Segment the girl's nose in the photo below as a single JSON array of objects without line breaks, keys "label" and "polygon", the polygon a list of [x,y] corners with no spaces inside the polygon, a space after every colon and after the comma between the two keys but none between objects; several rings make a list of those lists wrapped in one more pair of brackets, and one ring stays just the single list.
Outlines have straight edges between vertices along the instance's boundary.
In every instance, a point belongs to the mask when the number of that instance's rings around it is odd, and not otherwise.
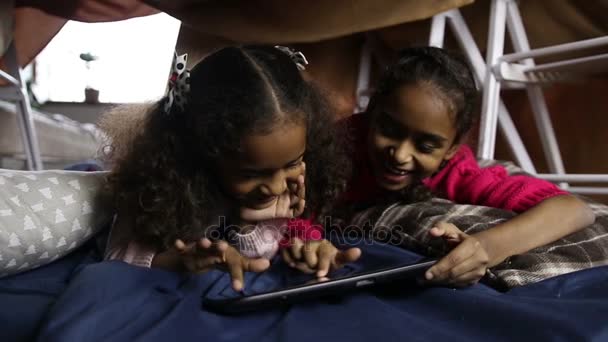
[{"label": "girl's nose", "polygon": [[278,196],[285,192],[288,186],[286,177],[283,173],[279,171],[272,176],[268,181],[266,181],[262,187],[262,190],[265,195],[272,196]]},{"label": "girl's nose", "polygon": [[409,140],[404,141],[400,143],[396,146],[391,148],[390,152],[393,160],[397,165],[401,165],[406,164],[412,161],[415,148],[412,144]]}]

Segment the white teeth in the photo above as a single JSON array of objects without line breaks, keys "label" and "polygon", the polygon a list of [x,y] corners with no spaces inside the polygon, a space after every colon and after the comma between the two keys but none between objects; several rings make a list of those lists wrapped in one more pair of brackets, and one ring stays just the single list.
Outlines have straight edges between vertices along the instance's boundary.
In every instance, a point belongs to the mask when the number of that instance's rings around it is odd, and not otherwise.
[{"label": "white teeth", "polygon": [[389,168],[389,171],[392,173],[400,175],[404,175],[408,174],[408,171],[404,171],[395,169],[393,168]]},{"label": "white teeth", "polygon": [[410,173],[412,171],[410,170],[403,170],[393,167],[389,164],[385,164],[385,168],[391,173],[398,175],[406,175]]}]

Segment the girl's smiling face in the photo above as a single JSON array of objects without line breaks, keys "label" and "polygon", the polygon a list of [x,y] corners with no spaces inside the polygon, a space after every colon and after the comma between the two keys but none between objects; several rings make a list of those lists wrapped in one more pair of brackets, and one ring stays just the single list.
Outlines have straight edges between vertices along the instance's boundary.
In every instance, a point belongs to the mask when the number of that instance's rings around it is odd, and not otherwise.
[{"label": "girl's smiling face", "polygon": [[430,176],[439,169],[442,161],[452,158],[460,145],[455,144],[456,131],[453,112],[438,90],[428,83],[415,83],[401,86],[386,96],[379,99],[372,110],[371,115],[371,123],[368,138],[369,154],[372,170],[378,185],[382,188],[389,191],[399,191],[411,184],[414,180]]},{"label": "girl's smiling face", "polygon": [[299,175],[302,174],[302,165],[306,148],[306,126],[302,124],[290,123],[285,123],[279,125],[266,134],[254,134],[245,136],[241,140],[241,151],[237,155],[227,156],[219,161],[218,175],[223,189],[239,206],[255,209],[262,209],[272,206],[277,199],[279,195],[286,191],[289,184],[295,184]]}]

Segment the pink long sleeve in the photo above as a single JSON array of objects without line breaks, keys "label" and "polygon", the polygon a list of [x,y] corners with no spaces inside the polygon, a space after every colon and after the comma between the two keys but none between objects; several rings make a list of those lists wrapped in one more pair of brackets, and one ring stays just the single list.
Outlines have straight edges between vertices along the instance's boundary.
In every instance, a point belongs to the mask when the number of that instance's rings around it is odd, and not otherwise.
[{"label": "pink long sleeve", "polygon": [[298,238],[305,241],[310,240],[319,240],[323,239],[323,228],[321,225],[313,223],[313,218],[302,219],[304,218],[297,218],[289,220],[288,227],[287,236],[291,238]]},{"label": "pink long sleeve", "polygon": [[153,260],[156,254],[156,250],[131,240],[129,235],[125,232],[120,230],[116,223],[116,219],[115,219],[106,248],[104,259],[109,260],[118,260],[138,266],[150,268]]},{"label": "pink long sleeve", "polygon": [[305,241],[310,240],[319,240],[323,238],[322,227],[313,223],[312,219],[298,219],[276,219],[259,222],[254,230],[244,234],[236,233],[232,235],[235,245],[242,255],[252,258],[262,257],[270,259],[275,255],[280,248],[290,246],[292,238],[298,238]]},{"label": "pink long sleeve", "polygon": [[480,168],[471,150],[468,146],[463,145],[454,157],[448,162],[446,166],[435,175],[424,180],[424,184],[434,192],[441,195],[457,203],[480,205],[510,210],[516,212],[523,212],[533,207],[548,198],[568,193],[550,182],[525,175],[509,175],[504,167],[499,165],[486,168]]},{"label": "pink long sleeve", "polygon": [[[313,223],[312,219],[288,219],[287,229],[283,238],[277,234],[276,241],[273,234],[265,234],[263,239],[255,237],[260,234],[248,234],[240,236],[241,242],[236,247],[245,255],[249,257],[257,257],[264,256],[270,258],[276,254],[275,248],[279,246],[284,247],[289,245],[289,239],[297,237],[303,240],[319,240],[323,238],[322,226]],[[144,245],[132,240],[130,236],[125,232],[120,230],[115,223],[112,228],[105,254],[105,260],[118,260],[141,267],[151,267],[152,262],[156,254],[156,251]],[[275,225],[278,232],[280,230],[278,224],[271,222],[277,220],[268,220],[266,225],[260,224],[261,231],[267,232],[272,231],[271,227]],[[270,253],[268,246],[277,246],[271,249]],[[264,252],[262,256],[260,250]]]}]

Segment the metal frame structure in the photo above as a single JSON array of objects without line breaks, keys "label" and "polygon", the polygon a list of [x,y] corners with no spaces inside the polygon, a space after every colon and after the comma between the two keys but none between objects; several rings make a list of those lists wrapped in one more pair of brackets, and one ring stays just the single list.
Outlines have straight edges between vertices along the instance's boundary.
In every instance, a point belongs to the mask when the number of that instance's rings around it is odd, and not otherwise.
[{"label": "metal frame structure", "polygon": [[[482,108],[477,156],[482,159],[494,159],[496,132],[499,128],[505,138],[517,164],[524,170],[540,178],[555,182],[572,192],[583,194],[608,194],[608,187],[594,187],[572,186],[567,183],[608,183],[608,174],[570,174],[566,173],[549,113],[541,88],[542,83],[561,81],[575,78],[582,73],[608,70],[608,54],[582,57],[543,64],[536,64],[534,58],[573,52],[580,52],[590,48],[608,46],[608,36],[538,49],[531,49],[516,0],[492,0],[488,36],[487,54],[485,61],[463,17],[457,8],[435,15],[432,19],[429,45],[443,48],[447,26],[451,29],[464,54],[470,63],[477,81],[483,93]],[[500,88],[511,88],[526,89],[549,168],[549,173],[538,173],[504,103],[500,97]],[[369,84],[370,60],[369,44],[366,44],[362,52],[357,88],[357,110],[364,109],[369,99],[364,93]],[[505,35],[508,31],[515,50],[513,54],[504,54]]]},{"label": "metal frame structure", "polygon": [[37,136],[33,121],[32,111],[26,86],[21,73],[21,69],[18,63],[15,45],[13,40],[3,57],[7,70],[0,70],[0,77],[8,82],[6,86],[0,86],[0,99],[15,102],[18,126],[20,130],[22,138],[27,166],[31,170],[42,170],[43,166],[41,159]]},{"label": "metal frame structure", "polygon": [[[534,58],[573,52],[583,53],[586,49],[603,46],[608,48],[608,36],[531,50],[517,3],[513,0],[493,0],[491,6],[487,56],[486,59],[487,71],[483,85],[482,113],[478,151],[478,156],[485,159],[494,158],[496,128],[499,115],[501,85],[506,82],[518,82],[525,86],[550,172],[536,175],[541,178],[556,182],[593,183],[608,183],[608,174],[567,174],[565,169],[547,106],[539,83],[559,81],[574,77],[583,70],[589,71],[591,65],[599,71],[608,71],[608,54],[595,55],[543,64],[536,64]],[[570,186],[566,183],[562,183],[569,191],[584,194],[608,194],[608,187],[592,187]],[[504,54],[505,31],[508,30],[515,52],[510,54]]]}]

